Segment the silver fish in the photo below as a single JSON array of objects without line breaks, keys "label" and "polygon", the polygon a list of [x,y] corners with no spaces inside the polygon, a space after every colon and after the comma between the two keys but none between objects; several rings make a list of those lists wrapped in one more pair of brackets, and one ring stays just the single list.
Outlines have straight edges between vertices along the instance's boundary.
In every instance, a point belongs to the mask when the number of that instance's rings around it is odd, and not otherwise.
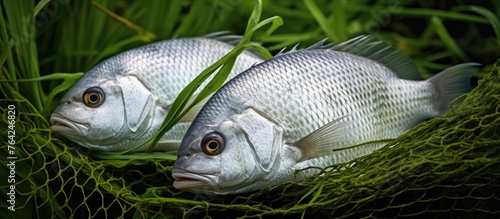
[{"label": "silver fish", "polygon": [[420,75],[416,67],[410,59],[387,45],[370,37],[362,36],[328,49],[318,49],[312,48],[280,54],[247,70],[228,82],[211,97],[201,110],[191,125],[181,143],[172,173],[175,188],[197,193],[216,194],[229,194],[253,191],[285,181],[303,179],[317,172],[311,169],[294,174],[295,170],[313,166],[324,166],[348,161],[371,152],[381,147],[383,143],[367,143],[378,140],[395,138],[425,120],[445,114],[451,100],[470,89],[470,76],[477,69],[474,63],[463,64],[452,67],[427,80],[412,80]]},{"label": "silver fish", "polygon": [[[239,39],[235,36],[225,35],[221,33],[215,33],[204,37],[181,38],[162,41],[126,51],[110,58],[95,66],[77,81],[62,98],[60,104],[53,112],[50,119],[52,130],[77,143],[82,146],[102,151],[123,151],[142,144],[151,138],[158,130],[176,97],[184,87],[206,68],[220,59],[235,47],[229,42]],[[173,151],[177,149],[184,134],[197,112],[195,108],[185,118],[164,135],[154,149],[158,150]],[[238,58],[228,78],[230,78],[257,63],[262,62],[263,58],[245,50]],[[146,144],[137,151],[145,149],[150,144]]]}]

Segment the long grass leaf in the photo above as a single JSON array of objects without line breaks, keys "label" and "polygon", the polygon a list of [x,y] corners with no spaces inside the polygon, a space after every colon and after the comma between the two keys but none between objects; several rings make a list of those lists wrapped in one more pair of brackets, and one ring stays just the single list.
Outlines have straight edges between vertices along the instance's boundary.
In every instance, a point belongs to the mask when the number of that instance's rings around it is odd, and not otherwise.
[{"label": "long grass leaf", "polygon": [[[12,49],[13,43],[12,44],[7,33],[7,26],[4,18],[2,4],[0,4],[0,29],[1,49],[2,53],[0,59],[1,57],[1,60],[2,66],[6,66],[5,72],[7,70],[6,74],[2,74],[2,78],[15,80],[16,78],[17,80],[16,72],[16,68],[14,64],[12,53]],[[18,90],[19,88],[17,83],[13,82],[14,83],[11,83],[14,88],[14,89]],[[6,65],[3,64],[6,63]]]},{"label": "long grass leaf", "polygon": [[183,20],[183,21],[179,27],[174,31],[174,35],[177,36],[192,35],[194,34],[190,34],[193,29],[193,25],[194,27],[196,22],[199,18],[198,15],[203,13],[206,9],[205,2],[203,1],[194,1],[189,10],[189,12]]},{"label": "long grass leaf", "polygon": [[139,26],[128,20],[108,9],[102,5],[94,1],[91,3],[100,10],[119,21],[124,24],[128,27],[136,32],[142,37],[143,41],[148,42],[152,41],[155,37],[156,38],[155,34],[144,30]]},{"label": "long grass leaf", "polygon": [[113,153],[109,153],[99,152],[101,153],[96,153],[92,154],[92,157],[100,159],[105,159],[108,165],[111,160],[125,160],[128,162],[122,163],[117,162],[119,163],[111,164],[114,166],[118,168],[120,168],[124,166],[129,164],[129,161],[139,161],[143,160],[145,161],[154,159],[175,161],[177,157],[176,153],[172,152],[158,152],[136,153],[121,154]]},{"label": "long grass leaf", "polygon": [[435,16],[431,18],[432,25],[433,25],[437,34],[441,39],[442,41],[454,57],[458,58],[462,61],[466,61],[470,60],[470,59],[460,47],[456,44],[454,40],[449,34],[442,22],[440,18],[439,18]]},{"label": "long grass leaf", "polygon": [[477,13],[481,15],[488,20],[492,27],[497,37],[497,39],[500,39],[500,22],[497,16],[491,11],[483,7],[477,6],[461,6],[460,9],[463,8]]},{"label": "long grass leaf", "polygon": [[[11,32],[11,36],[13,36],[13,41],[16,58],[18,70],[18,78],[28,77],[31,78],[39,77],[38,58],[37,54],[38,54],[35,40],[36,34],[33,11],[34,7],[33,2],[15,1],[3,1],[7,19],[8,27]],[[44,107],[42,103],[43,95],[40,84],[37,82],[33,82],[29,85],[31,89],[23,90],[22,91],[32,102],[39,111]]]},{"label": "long grass leaf", "polygon": [[10,82],[14,81],[19,82],[27,82],[40,81],[53,80],[68,79],[68,78],[76,80],[84,74],[81,72],[78,73],[54,73],[47,75],[42,76],[35,78],[27,78],[19,79],[11,80],[13,79],[7,80],[0,80],[0,82]]},{"label": "long grass leaf", "polygon": [[335,34],[335,42],[342,42],[347,40],[348,39],[347,34],[348,31],[346,30],[347,24],[347,13],[346,8],[347,4],[345,0],[335,0],[337,1],[332,1],[332,9],[331,22],[327,22],[331,24],[331,27],[327,27],[327,28],[332,29],[333,34]]},{"label": "long grass leaf", "polygon": [[163,30],[167,34],[172,34],[173,31],[177,20],[178,19],[182,9],[182,0],[171,0],[169,5],[168,10],[166,14],[167,18],[165,18],[171,22],[166,22],[164,27],[162,28]]},{"label": "long grass leaf", "polygon": [[217,62],[206,69],[189,84],[185,87],[174,101],[160,129],[153,140],[150,148],[154,147],[161,137],[190,109],[183,110],[190,98],[202,83],[204,81],[219,68],[222,68],[220,70],[209,83],[200,93],[193,102],[190,107],[191,107],[210,95],[214,91],[220,87],[227,77],[235,61],[237,56],[247,48],[246,44],[250,43],[251,37],[256,30],[270,23],[275,23],[270,27],[274,30],[280,22],[279,17],[275,17],[267,19],[259,23],[262,7],[262,2],[259,0],[252,13],[250,16],[245,33],[242,38],[242,39],[234,49],[223,57]]},{"label": "long grass leaf", "polygon": [[[429,17],[436,16],[441,18],[446,19],[461,21],[479,23],[488,23],[488,20],[484,18],[479,16],[447,10],[443,10],[424,8],[414,8],[402,7],[396,14],[400,16],[403,15],[413,17]],[[374,6],[366,7],[366,5],[350,4],[349,7],[346,7],[346,10],[350,11],[359,12],[366,12],[387,10],[387,7],[383,6]]]},{"label": "long grass leaf", "polygon": [[[308,204],[311,204],[315,202],[320,196],[324,187],[325,183],[325,178],[321,178],[323,179],[316,185],[319,185],[317,191],[316,191],[311,199]],[[301,218],[305,218],[306,209],[304,209],[303,213]],[[311,192],[313,191],[315,190],[311,190]]]},{"label": "long grass leaf", "polygon": [[34,16],[38,15],[38,14],[43,7],[45,7],[46,4],[50,2],[50,0],[41,0],[35,7],[33,11],[34,15]]},{"label": "long grass leaf", "polygon": [[314,0],[304,0],[304,2],[308,9],[315,19],[321,28],[326,34],[331,39],[336,42],[340,42],[341,41],[332,29],[329,27],[329,23],[325,16],[317,5]]}]

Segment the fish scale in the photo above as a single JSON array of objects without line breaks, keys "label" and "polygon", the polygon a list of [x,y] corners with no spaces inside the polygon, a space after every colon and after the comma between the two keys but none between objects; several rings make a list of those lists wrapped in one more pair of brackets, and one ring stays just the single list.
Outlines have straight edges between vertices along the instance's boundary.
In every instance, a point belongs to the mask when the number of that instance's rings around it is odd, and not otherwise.
[{"label": "fish scale", "polygon": [[[418,74],[416,67],[393,49],[370,37],[360,37],[328,49],[311,48],[279,54],[272,59],[254,66],[231,80],[216,92],[202,109],[189,128],[181,144],[173,171],[174,187],[198,193],[227,194],[252,191],[288,180],[300,180],[316,172],[311,170],[295,175],[293,171],[311,166],[324,166],[348,161],[371,152],[381,147],[382,143],[362,144],[372,141],[395,138],[425,120],[443,114],[442,105],[447,105],[450,100],[468,89],[470,76],[476,69],[473,64],[464,64],[453,67],[430,79],[417,81],[403,78],[412,76],[406,70]],[[442,98],[435,86],[443,86],[452,97]],[[217,153],[206,150],[208,146]],[[204,142],[220,142],[210,145]],[[395,65],[394,60],[402,63]]]},{"label": "fish scale", "polygon": [[[345,116],[352,115],[345,119],[353,121],[355,120],[359,123],[353,123],[351,129],[355,130],[361,128],[364,123],[372,124],[380,122],[364,115],[374,112],[375,108],[370,106],[376,96],[371,96],[367,98],[361,98],[355,90],[369,91],[374,89],[380,91],[382,86],[374,86],[365,79],[360,80],[356,78],[371,76],[370,81],[377,81],[381,74],[373,75],[356,74],[368,70],[361,67],[370,64],[368,60],[359,60],[365,62],[355,66],[348,64],[346,57],[351,55],[320,51],[305,51],[298,53],[293,53],[275,58],[276,66],[286,66],[279,74],[266,75],[266,84],[262,79],[257,78],[257,74],[265,71],[265,69],[255,69],[255,73],[245,74],[248,78],[239,77],[235,79],[232,85],[243,90],[258,90],[251,87],[268,87],[267,92],[274,93],[264,99],[260,96],[253,96],[254,105],[261,107],[261,111],[280,109],[281,103],[294,98],[293,106],[286,107],[294,110],[288,112],[283,118],[275,117],[277,122],[288,129],[297,130],[291,138],[297,140],[332,120]],[[301,88],[299,95],[312,95],[314,101],[310,101],[311,99],[287,95],[280,89],[295,84]],[[406,130],[413,121],[409,121],[391,129],[391,133],[380,137],[389,138],[402,134],[400,130]],[[356,144],[369,137],[372,132],[365,132],[364,135],[355,134],[356,140],[351,141],[350,144]],[[334,96],[339,99],[340,103],[328,102],[320,97],[328,96],[336,91],[338,95]],[[317,70],[330,68],[328,66],[338,66],[342,71],[337,74],[326,71]],[[295,71],[291,69],[304,69],[303,63],[312,63],[307,69],[313,72],[309,74],[299,71]],[[322,117],[314,118],[318,111],[325,113]],[[395,109],[387,108],[391,114],[396,113]],[[229,104],[238,106],[238,103],[225,102]],[[389,71],[381,68],[382,72],[390,73]],[[376,83],[372,84],[388,85],[382,82]],[[397,104],[389,102],[389,106]],[[369,69],[378,73],[379,69],[375,70]],[[242,80],[246,83],[236,83]],[[395,97],[387,100],[397,100]],[[293,121],[300,121],[298,125]],[[206,110],[211,110],[209,105]],[[426,118],[433,116],[428,114]],[[219,102],[212,102],[219,105]],[[374,132],[379,131],[375,128]]]},{"label": "fish scale", "polygon": [[[242,37],[226,35],[220,33],[215,33],[203,37],[181,38],[162,41],[129,50],[111,57],[95,66],[83,75],[63,96],[59,105],[51,115],[52,130],[66,137],[82,146],[101,151],[126,151],[143,144],[138,151],[146,149],[149,145],[144,143],[152,138],[159,129],[169,110],[171,105],[181,90],[205,69],[230,52],[234,47],[233,43]],[[193,109],[191,113],[164,135],[153,150],[160,150],[175,151],[190,123],[197,111]],[[249,51],[245,51],[238,56],[228,79],[232,77],[255,64],[264,61],[261,57]],[[101,93],[102,104],[98,106],[87,106],[83,99],[89,88],[94,89],[97,93]],[[213,76],[200,86],[204,87]]]}]

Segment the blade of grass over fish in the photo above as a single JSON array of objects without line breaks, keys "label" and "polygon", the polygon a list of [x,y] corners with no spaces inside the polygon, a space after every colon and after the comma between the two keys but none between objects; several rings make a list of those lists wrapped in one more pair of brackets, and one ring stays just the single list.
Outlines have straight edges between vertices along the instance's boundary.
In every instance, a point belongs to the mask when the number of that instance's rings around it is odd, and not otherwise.
[{"label": "blade of grass over fish", "polygon": [[442,22],[440,18],[434,16],[431,18],[431,22],[434,27],[437,34],[448,49],[454,57],[459,59],[462,61],[469,61],[470,59],[460,48],[455,42],[454,40],[449,34]]},{"label": "blade of grass over fish", "polygon": [[[225,63],[220,70],[214,77],[203,89],[200,93],[188,107],[186,107],[184,111],[177,117],[176,122],[181,118],[193,107],[206,98],[212,93],[219,89],[227,78],[231,70],[235,63],[236,59],[232,58]],[[242,49],[241,52],[238,52],[238,56],[244,50],[249,49],[254,49],[263,55],[267,58],[271,58],[272,56],[268,50],[263,47],[258,45],[249,44],[247,45],[242,45]],[[258,29],[258,25],[255,26],[255,30]],[[205,93],[207,95],[200,95]]]},{"label": "blade of grass over fish", "polygon": [[[237,56],[246,49],[245,45],[249,43],[255,31],[260,28],[270,23],[273,23],[270,28],[274,29],[283,21],[278,17],[274,17],[266,19],[259,23],[262,6],[262,2],[259,0],[252,13],[250,16],[246,30],[241,40],[236,47],[217,62],[206,69],[181,91],[177,98],[174,101],[160,129],[152,141],[150,148],[154,147],[159,140],[175,123],[179,121],[190,108],[183,110],[185,106],[198,87],[214,72],[222,66],[221,70],[218,73],[204,90],[202,90],[190,107],[194,106],[200,101],[207,97],[215,90],[220,87],[227,77]],[[218,84],[217,88],[212,86]],[[269,55],[269,53],[263,55]],[[128,151],[134,150],[134,148]]]},{"label": "blade of grass over fish", "polygon": [[[177,98],[174,101],[161,127],[157,133],[152,141],[150,148],[154,147],[161,137],[181,119],[189,109],[183,110],[191,97],[200,85],[212,74],[218,69],[222,66],[221,70],[219,72],[219,77],[215,76],[212,81],[216,80],[220,80],[224,81],[223,75],[227,76],[233,65],[237,55],[239,55],[243,50],[243,46],[238,46],[218,61],[206,69],[181,91]],[[197,100],[204,100],[201,98],[205,98],[211,93],[204,93],[203,91],[197,96]],[[199,102],[193,101],[192,107]]]},{"label": "blade of grass over fish", "polygon": [[[234,58],[242,51],[237,46],[234,50],[212,65],[206,69],[184,88],[173,102],[171,107],[166,117],[159,130],[153,139],[150,148],[153,148],[159,140],[174,124],[178,122],[183,115],[182,110],[196,90],[202,83],[205,80],[222,65],[227,62],[229,62],[229,58]],[[133,148],[123,152],[123,153],[127,153],[136,149],[142,146],[142,144]],[[209,95],[201,93],[198,95]],[[236,52],[238,48],[238,53],[234,53],[235,50]]]},{"label": "blade of grass over fish", "polygon": [[229,60],[224,64],[223,64],[221,69],[220,70],[214,77],[203,89],[200,93],[195,99],[191,105],[187,107],[182,115],[182,116],[190,110],[193,106],[197,104],[202,100],[208,97],[211,93],[215,92],[218,88],[220,88],[229,74],[236,61],[236,58],[232,58]]}]

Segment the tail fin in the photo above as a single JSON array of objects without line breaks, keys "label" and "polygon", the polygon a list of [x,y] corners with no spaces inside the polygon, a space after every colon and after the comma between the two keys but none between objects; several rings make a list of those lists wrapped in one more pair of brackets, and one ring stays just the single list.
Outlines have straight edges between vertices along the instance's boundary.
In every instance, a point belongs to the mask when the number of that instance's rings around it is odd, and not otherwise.
[{"label": "tail fin", "polygon": [[448,68],[436,75],[428,79],[431,83],[435,85],[437,92],[436,104],[439,111],[439,116],[443,115],[448,111],[448,107],[451,102],[457,97],[462,94],[467,92],[471,90],[470,80],[473,73],[477,71],[479,65],[481,64],[475,63],[466,63],[453,66]]}]

